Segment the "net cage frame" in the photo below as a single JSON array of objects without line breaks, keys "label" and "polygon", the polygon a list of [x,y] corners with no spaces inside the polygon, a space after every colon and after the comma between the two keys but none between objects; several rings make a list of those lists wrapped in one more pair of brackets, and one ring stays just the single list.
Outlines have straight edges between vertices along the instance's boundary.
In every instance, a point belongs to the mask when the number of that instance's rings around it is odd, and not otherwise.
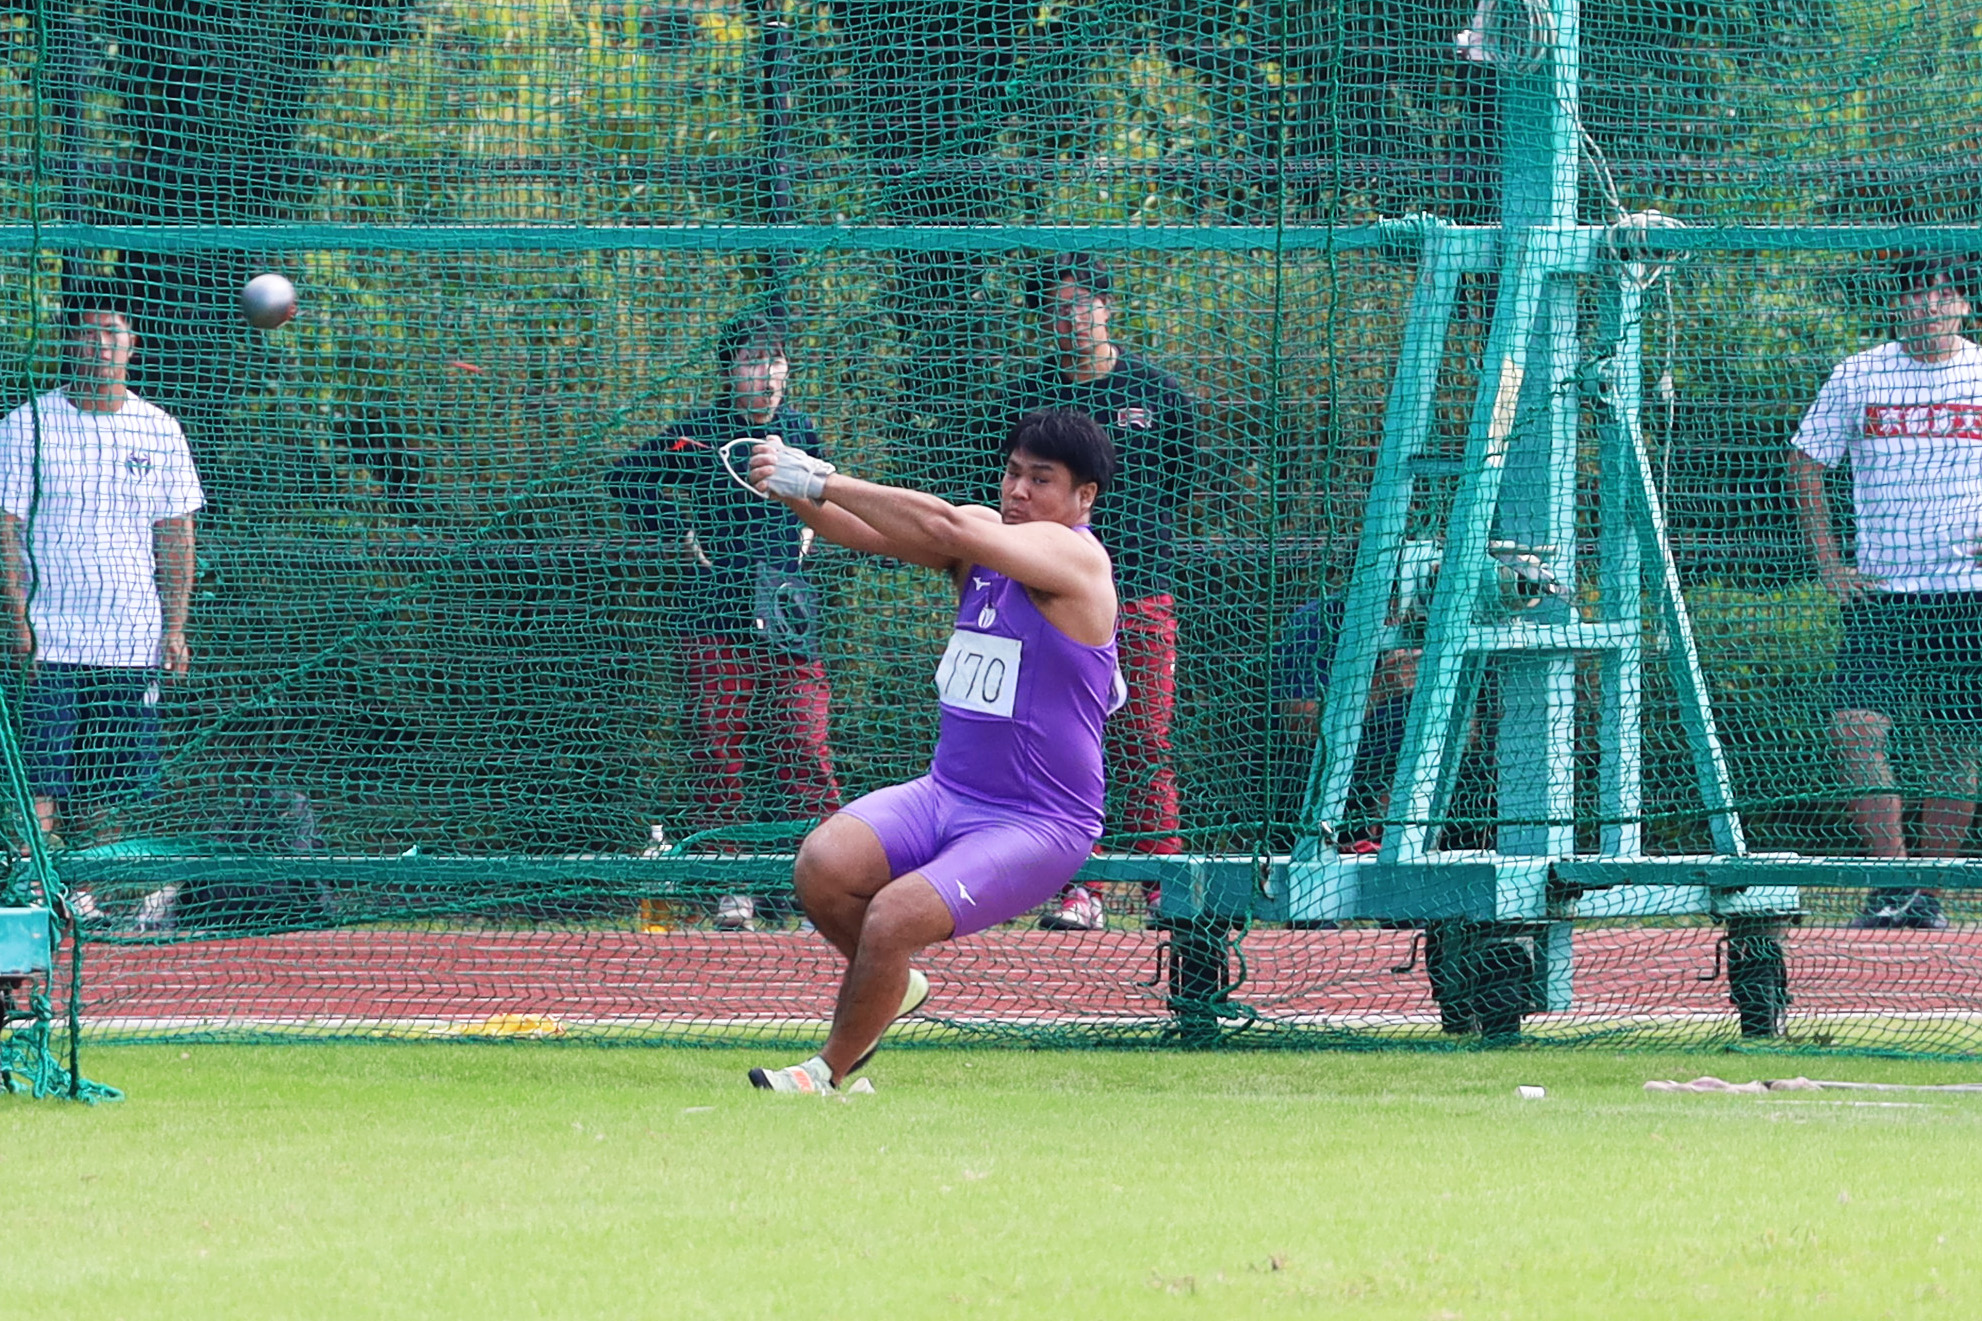
[{"label": "net cage frame", "polygon": [[[1575,921],[1704,913],[1727,927],[1714,958],[1762,966],[1746,1005],[1735,995],[1743,1038],[1772,1038],[1781,1032],[1781,930],[1798,919],[1798,886],[1982,888],[1982,867],[1966,859],[1892,864],[1859,858],[1758,855],[1747,851],[1734,805],[1700,782],[1716,827],[1711,855],[1646,855],[1628,830],[1610,827],[1595,853],[1555,840],[1539,847],[1441,859],[1408,829],[1393,832],[1382,853],[1346,861],[1322,856],[1362,718],[1332,692],[1328,728],[1336,765],[1318,760],[1310,789],[1307,846],[1286,854],[1153,856],[1128,852],[1096,857],[1082,874],[1089,879],[1162,884],[1164,938],[1154,1016],[1127,1037],[1208,1045],[1259,1017],[1238,1000],[1230,968],[1251,923],[1319,923],[1388,916],[1341,896],[1344,876],[1386,870],[1403,886],[1449,887],[1415,918],[1431,926],[1411,943],[1410,957],[1490,964],[1516,943],[1523,961],[1467,988],[1475,1021],[1489,1015],[1503,1037],[1519,1031],[1521,1015],[1508,1007],[1568,1008]],[[1432,249],[1463,253],[1467,271],[1502,271],[1511,240],[1537,257],[1534,279],[1614,281],[1625,247],[1638,258],[1740,253],[1857,254],[1901,248],[1945,253],[1982,251],[1982,225],[1711,225],[1648,231],[1573,220],[1582,146],[1574,140],[1574,3],[1553,0],[1551,39],[1509,79],[1536,85],[1510,95],[1508,143],[1530,158],[1509,176],[1500,224],[1466,225],[1416,216],[1356,225],[906,225],[761,223],[654,225],[447,224],[128,225],[57,222],[0,225],[0,251],[41,258],[77,251],[248,253],[359,252],[456,254],[613,252],[754,253],[782,261],[812,253],[1241,253],[1278,264],[1292,255],[1366,254],[1433,267]],[[789,883],[790,853],[763,849],[744,857],[498,856],[258,856],[256,864],[283,867],[324,885],[388,883],[423,889],[473,888],[497,871],[505,884],[609,886],[616,894],[691,895],[742,885],[771,889]],[[193,882],[238,873],[238,858],[81,858],[37,862],[48,888]],[[1380,628],[1359,626],[1351,608],[1344,653],[1374,653]],[[1357,564],[1382,565],[1396,553],[1395,537],[1369,539]],[[1688,733],[1695,743],[1713,744],[1711,703]],[[1370,570],[1371,597],[1391,584],[1385,567]],[[1633,361],[1613,363],[1625,380],[1639,376]],[[1563,638],[1556,650],[1575,653],[1587,639]],[[1491,498],[1475,513],[1489,519],[1498,511]],[[766,27],[766,60],[777,58]]]},{"label": "net cage frame", "polygon": [[[1322,227],[989,227],[968,231],[834,226],[686,226],[662,230],[599,226],[312,227],[307,237],[290,228],[94,226],[0,226],[0,250],[53,252],[100,245],[145,250],[262,251],[324,250],[333,236],[345,250],[456,253],[626,250],[777,253],[860,251],[1078,252],[1215,251],[1254,254],[1363,254],[1418,263],[1428,242],[1466,251],[1471,269],[1492,269],[1504,229],[1411,218],[1361,225]],[[1438,926],[1439,886],[1457,886],[1451,940],[1498,932],[1538,951],[1519,970],[1533,1009],[1569,1009],[1577,899],[1583,921],[1698,913],[1730,926],[1714,957],[1725,960],[1727,944],[1779,948],[1782,926],[1797,921],[1797,886],[1844,888],[1903,885],[1982,888],[1982,866],[1963,859],[1890,863],[1859,858],[1753,855],[1737,845],[1712,855],[1647,855],[1627,850],[1533,858],[1459,853],[1420,858],[1421,872],[1393,873],[1422,906],[1412,923]],[[1380,856],[1346,859],[1303,877],[1300,851],[1288,855],[1097,855],[1082,879],[1163,886],[1167,949],[1159,953],[1156,1040],[1220,1041],[1249,1020],[1231,969],[1250,924],[1287,921],[1298,925],[1366,915],[1322,896],[1344,870],[1387,866]],[[327,887],[384,883],[418,890],[485,892],[492,874],[504,885],[566,887],[601,884],[620,894],[663,899],[747,888],[767,893],[788,885],[793,854],[766,849],[744,857],[479,855],[256,857],[257,866],[278,866]],[[1691,227],[1630,236],[1641,252],[1676,260],[1693,253],[1789,252],[1850,254],[1895,248],[1958,252],[1982,246],[1982,226]],[[238,875],[242,859],[222,856],[69,858],[61,866],[62,883],[77,887],[181,884]],[[1615,225],[1534,227],[1555,275],[1586,279],[1615,273],[1619,235]],[[1781,1031],[1779,1008],[1755,1014],[1750,1040]],[[188,1022],[171,1030],[198,1035],[215,1025]],[[1396,547],[1373,547],[1380,561]]]}]

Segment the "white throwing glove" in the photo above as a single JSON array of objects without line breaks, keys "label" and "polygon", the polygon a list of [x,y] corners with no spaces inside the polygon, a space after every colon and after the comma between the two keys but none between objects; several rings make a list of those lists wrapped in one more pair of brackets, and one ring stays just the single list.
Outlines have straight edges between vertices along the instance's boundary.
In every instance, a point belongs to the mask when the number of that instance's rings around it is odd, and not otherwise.
[{"label": "white throwing glove", "polygon": [[787,498],[820,499],[824,493],[827,477],[837,471],[832,463],[809,455],[798,449],[779,443],[773,451],[774,468],[765,486],[770,494]]}]

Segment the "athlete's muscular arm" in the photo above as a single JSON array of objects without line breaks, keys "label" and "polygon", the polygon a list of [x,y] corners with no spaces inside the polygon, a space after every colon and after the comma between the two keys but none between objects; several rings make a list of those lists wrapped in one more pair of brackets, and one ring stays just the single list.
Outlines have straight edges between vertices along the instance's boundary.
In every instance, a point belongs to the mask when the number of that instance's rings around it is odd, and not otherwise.
[{"label": "athlete's muscular arm", "polygon": [[1041,521],[1005,524],[995,512],[980,506],[956,506],[926,493],[884,486],[837,474],[827,478],[823,500],[850,513],[911,553],[901,557],[960,573],[973,564],[998,572],[1030,589],[1045,616],[1069,636],[1099,646],[1113,636],[1117,604],[1108,557],[1098,542],[1059,522]]},{"label": "athlete's muscular arm", "polygon": [[829,542],[855,551],[893,558],[925,567],[954,572],[956,568],[953,558],[936,554],[890,537],[848,510],[833,503],[797,497],[788,498],[773,495],[797,515],[809,531]]},{"label": "athlete's muscular arm", "polygon": [[1883,586],[1879,580],[1866,576],[1845,560],[1832,523],[1826,490],[1824,467],[1799,449],[1791,447],[1788,462],[1791,484],[1798,506],[1799,521],[1816,560],[1822,583],[1842,600],[1851,601]]},{"label": "athlete's muscular arm", "polygon": [[958,570],[974,564],[995,570],[1047,596],[1079,594],[1091,587],[1096,573],[1106,573],[1106,561],[1097,544],[1059,523],[1004,524],[993,511],[979,506],[958,506],[921,491],[878,484],[836,473],[827,478],[821,502],[853,516],[894,548],[886,552],[930,566]]},{"label": "athlete's muscular arm", "polygon": [[[844,546],[958,574],[975,564],[991,569],[1027,586],[1045,615],[1070,636],[1099,645],[1113,635],[1116,605],[1109,559],[1098,542],[1059,522],[1044,520],[1006,524],[996,512],[980,506],[957,506],[929,493],[864,481],[820,467],[807,472],[804,458],[765,444],[752,455],[751,484],[785,502],[817,533]],[[806,495],[778,494],[772,490],[774,479],[785,490],[805,488]]]},{"label": "athlete's muscular arm", "polygon": [[[958,569],[953,556],[938,553],[910,537],[892,535],[890,530],[877,527],[837,501],[794,495],[782,495],[768,487],[783,445],[763,443],[753,449],[748,480],[757,490],[787,505],[813,533],[833,543],[860,552],[884,556],[954,574]],[[875,488],[901,494],[920,494],[896,488]]]}]

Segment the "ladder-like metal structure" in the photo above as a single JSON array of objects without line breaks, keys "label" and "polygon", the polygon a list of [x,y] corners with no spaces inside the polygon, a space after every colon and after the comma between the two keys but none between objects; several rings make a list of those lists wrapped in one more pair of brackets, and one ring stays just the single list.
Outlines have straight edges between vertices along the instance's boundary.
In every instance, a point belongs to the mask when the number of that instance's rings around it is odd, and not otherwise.
[{"label": "ladder-like metal structure", "polygon": [[[1502,74],[1503,210],[1499,226],[1458,228],[1427,217],[1400,225],[1396,247],[1414,251],[1419,267],[1345,608],[1306,806],[1304,840],[1287,866],[1287,916],[1316,923],[1366,917],[1426,926],[1426,964],[1448,1029],[1510,1035],[1530,1010],[1569,1008],[1573,917],[1693,911],[1727,917],[1744,1031],[1776,1032],[1786,1000],[1778,927],[1798,909],[1795,885],[1669,885],[1631,877],[1645,863],[1664,882],[1679,874],[1642,851],[1641,711],[1649,613],[1673,684],[1717,860],[1742,860],[1747,852],[1640,425],[1642,300],[1658,269],[1647,263],[1642,225],[1578,225],[1577,0],[1552,0],[1521,12],[1550,22],[1483,48]],[[1435,542],[1441,560],[1378,854],[1338,856],[1336,846],[1379,655],[1404,641],[1392,607],[1410,557],[1407,522],[1437,481],[1457,484]],[[1497,276],[1494,311],[1461,454],[1444,453],[1433,428],[1455,309],[1466,277]],[[1492,849],[1441,850],[1439,836],[1489,671],[1498,685]],[[1600,846],[1579,856],[1575,829],[1577,661],[1587,655],[1600,667]],[[1586,576],[1577,563],[1579,416],[1587,407],[1598,419],[1598,567]],[[1600,299],[1598,341],[1587,354],[1578,312],[1585,287]],[[1607,868],[1603,887],[1570,879],[1578,859]],[[1508,598],[1500,583],[1521,566],[1531,591]]]}]

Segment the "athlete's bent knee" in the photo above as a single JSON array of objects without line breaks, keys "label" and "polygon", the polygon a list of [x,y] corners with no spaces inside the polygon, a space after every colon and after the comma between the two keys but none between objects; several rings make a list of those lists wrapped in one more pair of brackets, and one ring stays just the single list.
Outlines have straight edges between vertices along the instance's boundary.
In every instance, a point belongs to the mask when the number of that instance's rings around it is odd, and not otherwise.
[{"label": "athlete's bent knee", "polygon": [[809,894],[869,893],[888,882],[886,857],[871,827],[857,819],[840,814],[826,820],[802,841],[794,866],[794,886],[802,900]]},{"label": "athlete's bent knee", "polygon": [[955,929],[954,917],[932,884],[918,874],[911,874],[890,884],[875,896],[869,905],[862,926],[861,941],[863,948],[873,943],[879,948],[893,948],[911,951],[947,938]]}]

